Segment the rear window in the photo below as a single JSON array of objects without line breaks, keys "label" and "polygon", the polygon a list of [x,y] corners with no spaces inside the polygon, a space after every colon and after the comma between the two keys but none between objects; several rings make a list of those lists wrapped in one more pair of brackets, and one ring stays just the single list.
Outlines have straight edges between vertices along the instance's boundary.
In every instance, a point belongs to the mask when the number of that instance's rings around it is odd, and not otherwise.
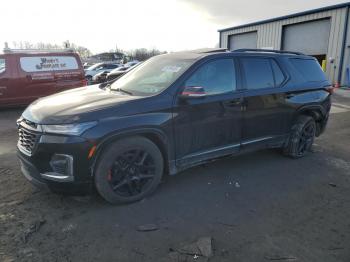
[{"label": "rear window", "polygon": [[5,59],[4,58],[0,58],[0,74],[4,72],[6,68]]},{"label": "rear window", "polygon": [[22,69],[26,72],[32,72],[53,71],[59,71],[74,70],[79,69],[79,66],[77,60],[74,56],[35,56],[31,57],[21,57],[20,60],[20,64]]},{"label": "rear window", "polygon": [[310,82],[321,81],[326,81],[327,79],[321,67],[317,61],[313,59],[300,59],[292,58],[290,60],[293,65],[300,74],[304,77],[306,81]]}]

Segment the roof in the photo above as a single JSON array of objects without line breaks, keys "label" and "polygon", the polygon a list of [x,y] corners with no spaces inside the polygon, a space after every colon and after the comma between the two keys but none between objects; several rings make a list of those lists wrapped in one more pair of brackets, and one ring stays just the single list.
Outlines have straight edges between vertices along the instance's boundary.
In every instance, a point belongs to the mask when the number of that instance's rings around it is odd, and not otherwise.
[{"label": "roof", "polygon": [[205,48],[203,49],[189,50],[174,52],[158,55],[160,56],[172,58],[177,59],[184,59],[195,60],[211,54],[218,53],[222,53],[227,51],[227,49],[223,48]]},{"label": "roof", "polygon": [[18,49],[4,48],[3,50],[3,54],[55,54],[74,53],[75,51],[75,50],[71,48],[61,49]]},{"label": "roof", "polygon": [[338,9],[350,6],[350,2],[346,2],[346,3],[337,4],[337,5],[328,6],[320,8],[309,10],[284,16],[268,19],[250,23],[232,27],[222,29],[218,30],[218,32],[222,32],[230,30],[238,29],[250,26],[253,26],[268,23],[286,19],[302,16],[331,10]]},{"label": "roof", "polygon": [[174,59],[185,60],[199,60],[205,57],[218,55],[227,56],[231,57],[232,55],[237,56],[267,56],[271,57],[276,56],[285,56],[296,57],[294,56],[303,57],[310,57],[306,55],[298,52],[284,51],[278,50],[256,49],[240,49],[232,51],[222,48],[208,48],[206,49],[202,49],[183,51],[160,55],[158,56],[169,57]]}]

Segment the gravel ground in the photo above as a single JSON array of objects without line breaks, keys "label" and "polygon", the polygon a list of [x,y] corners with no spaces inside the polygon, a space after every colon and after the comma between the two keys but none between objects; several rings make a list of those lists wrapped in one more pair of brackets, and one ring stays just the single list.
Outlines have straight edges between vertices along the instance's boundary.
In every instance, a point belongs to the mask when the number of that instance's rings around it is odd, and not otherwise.
[{"label": "gravel ground", "polygon": [[[302,159],[294,160],[284,157],[274,150],[267,150],[226,159],[188,170],[174,177],[167,177],[153,196],[135,204],[119,206],[111,206],[95,195],[83,197],[67,197],[39,191],[31,186],[21,174],[15,154],[17,137],[15,123],[22,109],[0,111],[0,261],[85,261],[277,261],[315,261],[319,262],[350,261],[350,91],[343,90],[333,97],[335,104],[326,133],[316,140],[313,152]],[[202,243],[213,255],[207,259],[198,243]],[[195,252],[191,248],[201,249]]]}]

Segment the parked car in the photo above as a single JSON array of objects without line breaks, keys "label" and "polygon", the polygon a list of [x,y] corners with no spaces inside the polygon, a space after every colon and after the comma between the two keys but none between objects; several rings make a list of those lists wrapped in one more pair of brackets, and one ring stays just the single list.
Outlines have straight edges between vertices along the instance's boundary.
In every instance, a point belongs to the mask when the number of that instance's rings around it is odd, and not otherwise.
[{"label": "parked car", "polygon": [[18,121],[19,138],[18,145],[22,173],[34,184],[47,187],[56,192],[82,193],[94,186],[102,197],[111,203],[126,203],[140,200],[155,190],[164,174],[175,174],[187,168],[223,157],[266,148],[281,148],[284,154],[293,158],[303,157],[311,147],[315,138],[325,130],[331,105],[332,88],[317,61],[312,57],[296,53],[267,50],[242,50],[231,52],[219,49],[167,54],[153,57],[113,83],[80,88],[67,91],[38,100],[26,109]]},{"label": "parked car", "polygon": [[109,72],[116,68],[118,68],[122,66],[121,64],[103,63],[98,63],[94,65],[93,65],[85,70],[85,76],[87,80],[87,81],[91,82],[94,76],[99,73],[102,72],[108,73]]},{"label": "parked car", "polygon": [[130,67],[126,67],[120,68],[120,70],[117,69],[112,71],[106,75],[106,80],[104,81],[110,81],[115,80],[119,78],[131,70],[138,65],[137,63],[137,65]]},{"label": "parked car", "polygon": [[94,76],[92,79],[92,82],[95,83],[102,83],[106,81],[107,77],[107,75],[113,72],[125,72],[128,68],[121,66],[119,67],[114,69],[109,72],[102,71]]},{"label": "parked car", "polygon": [[132,67],[140,63],[141,62],[137,60],[133,60],[133,61],[128,62],[123,65],[123,66],[127,68]]},{"label": "parked car", "polygon": [[95,64],[87,63],[85,62],[83,65],[83,69],[85,70],[92,66],[93,65]]},{"label": "parked car", "polygon": [[0,107],[26,105],[41,97],[53,94],[61,91],[86,85],[82,64],[78,54],[67,50],[58,50],[54,52],[50,52],[46,50],[20,50],[6,49],[5,53],[0,55]]},{"label": "parked car", "polygon": [[117,80],[115,79],[117,79],[131,70],[140,64],[142,63],[138,62],[137,63],[132,65],[132,66],[123,67],[119,67],[115,69],[108,73],[109,72],[101,72],[97,74],[92,78],[92,82],[96,84],[99,83],[103,83],[107,81]]}]

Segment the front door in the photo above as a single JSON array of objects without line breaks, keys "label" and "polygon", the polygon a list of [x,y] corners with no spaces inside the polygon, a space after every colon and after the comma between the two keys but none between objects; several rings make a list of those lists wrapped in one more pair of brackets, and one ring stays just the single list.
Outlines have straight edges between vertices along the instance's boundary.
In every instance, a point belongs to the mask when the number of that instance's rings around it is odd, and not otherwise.
[{"label": "front door", "polygon": [[222,58],[209,61],[199,65],[190,77],[184,82],[183,87],[204,87],[205,97],[193,98],[177,99],[174,109],[174,128],[177,165],[184,166],[222,155],[237,152],[239,148],[241,136],[241,93],[238,89],[238,83],[236,75],[236,63],[233,58]]}]

